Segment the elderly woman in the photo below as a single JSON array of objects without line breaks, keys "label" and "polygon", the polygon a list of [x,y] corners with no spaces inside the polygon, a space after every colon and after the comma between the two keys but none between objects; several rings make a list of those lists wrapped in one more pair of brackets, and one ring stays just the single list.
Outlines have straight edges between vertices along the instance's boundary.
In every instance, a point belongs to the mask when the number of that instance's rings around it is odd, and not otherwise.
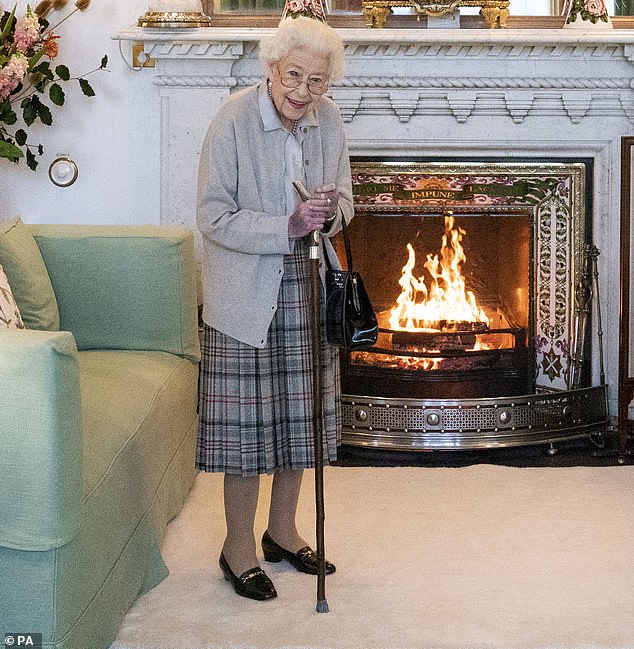
[{"label": "elderly woman", "polygon": [[[259,600],[276,597],[275,587],[258,563],[254,524],[261,474],[273,474],[267,529],[261,541],[265,560],[272,562],[287,561],[300,572],[317,574],[316,554],[298,532],[295,519],[303,471],[314,466],[310,308],[309,234],[317,229],[323,233],[326,253],[336,263],[329,237],[339,230],[342,218],[350,219],[353,212],[349,158],[340,113],[326,93],[331,80],[341,78],[343,71],[343,44],[334,30],[316,19],[304,17],[284,19],[276,30],[260,42],[260,56],[267,78],[261,83],[232,95],[217,113],[206,136],[200,160],[197,223],[203,237],[203,301],[204,336],[200,386],[200,428],[196,461],[199,470],[224,472],[224,499],[227,533],[220,558],[221,571],[239,595]],[[335,459],[340,424],[338,355],[323,342],[323,387],[324,464]],[[301,201],[292,183],[299,180],[307,187],[312,197]],[[327,575],[336,569],[327,561]]]}]

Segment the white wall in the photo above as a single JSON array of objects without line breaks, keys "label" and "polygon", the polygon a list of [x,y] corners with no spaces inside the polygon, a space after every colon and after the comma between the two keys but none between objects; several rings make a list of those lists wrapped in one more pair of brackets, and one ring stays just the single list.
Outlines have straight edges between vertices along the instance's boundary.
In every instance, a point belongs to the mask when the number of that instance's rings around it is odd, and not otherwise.
[{"label": "white wall", "polygon": [[550,12],[550,8],[551,4],[550,0],[511,0],[510,7],[509,7],[512,15],[548,15]]},{"label": "white wall", "polygon": [[[119,43],[110,38],[116,31],[134,24],[147,7],[147,0],[94,0],[86,12],[78,12],[56,31],[60,36],[60,55],[55,62],[68,64],[72,75],[80,75],[98,66],[104,54],[109,56],[108,72],[100,71],[88,77],[97,95],[92,98],[84,97],[76,82],[65,84],[66,104],[59,108],[48,102],[53,112],[53,126],[28,129],[31,143],[42,143],[45,150],[36,172],[29,170],[24,161],[16,165],[0,158],[0,220],[20,214],[25,222],[96,223],[159,223],[158,180],[158,127],[155,131],[156,138],[145,135],[147,159],[135,162],[130,156],[131,144],[138,135],[130,125],[131,105],[144,111],[147,104],[155,96],[148,77],[133,71],[125,64],[119,52]],[[68,154],[78,163],[79,175],[75,184],[67,188],[56,187],[48,178],[48,167],[59,152]],[[50,20],[66,15],[67,11],[50,14]],[[24,11],[27,2],[19,1],[18,16]],[[11,8],[10,1],[4,0],[5,8]]]}]

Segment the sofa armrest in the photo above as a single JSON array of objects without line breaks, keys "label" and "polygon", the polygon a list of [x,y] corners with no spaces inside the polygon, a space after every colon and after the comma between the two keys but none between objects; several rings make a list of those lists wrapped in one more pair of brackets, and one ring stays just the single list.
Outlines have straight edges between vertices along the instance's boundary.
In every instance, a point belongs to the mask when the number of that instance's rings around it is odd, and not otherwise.
[{"label": "sofa armrest", "polygon": [[82,457],[80,389],[77,350],[72,334],[68,332],[4,329],[0,333],[0,392],[2,399],[0,416],[0,545],[17,549],[46,550],[66,544],[79,528],[81,511]]},{"label": "sofa armrest", "polygon": [[185,228],[149,226],[30,225],[46,264],[57,299],[60,313],[60,328],[73,332],[79,349],[118,349],[164,351],[199,360],[199,345],[193,233]]}]

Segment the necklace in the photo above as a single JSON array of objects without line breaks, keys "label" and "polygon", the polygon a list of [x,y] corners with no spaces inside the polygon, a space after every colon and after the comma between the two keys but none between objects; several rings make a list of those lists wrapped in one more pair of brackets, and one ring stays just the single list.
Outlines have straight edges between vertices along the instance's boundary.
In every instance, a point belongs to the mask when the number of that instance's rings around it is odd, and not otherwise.
[{"label": "necklace", "polygon": [[[290,132],[292,136],[296,136],[297,131],[298,127],[298,121],[300,120],[294,120]],[[267,79],[267,88],[268,94],[272,101],[272,83],[270,79]]]}]

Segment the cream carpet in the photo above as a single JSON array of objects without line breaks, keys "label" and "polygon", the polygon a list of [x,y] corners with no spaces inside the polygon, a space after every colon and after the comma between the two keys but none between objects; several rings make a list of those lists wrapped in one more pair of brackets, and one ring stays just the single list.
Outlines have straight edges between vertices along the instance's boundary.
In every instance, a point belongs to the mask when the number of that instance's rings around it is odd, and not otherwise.
[{"label": "cream carpet", "polygon": [[[222,475],[200,474],[182,513],[170,525],[163,550],[171,575],[137,602],[128,614],[111,649],[627,649],[634,649],[634,466],[595,468],[514,468],[478,464],[464,468],[326,468],[326,555],[337,564],[337,572],[325,581],[330,613],[315,613],[316,578],[295,572],[288,564],[263,564],[280,593],[277,599],[259,603],[235,596],[216,565],[223,539]],[[313,539],[313,474],[307,473],[301,499],[301,528],[307,539]],[[266,504],[271,480],[263,478],[256,532],[261,535],[266,525]]]}]

